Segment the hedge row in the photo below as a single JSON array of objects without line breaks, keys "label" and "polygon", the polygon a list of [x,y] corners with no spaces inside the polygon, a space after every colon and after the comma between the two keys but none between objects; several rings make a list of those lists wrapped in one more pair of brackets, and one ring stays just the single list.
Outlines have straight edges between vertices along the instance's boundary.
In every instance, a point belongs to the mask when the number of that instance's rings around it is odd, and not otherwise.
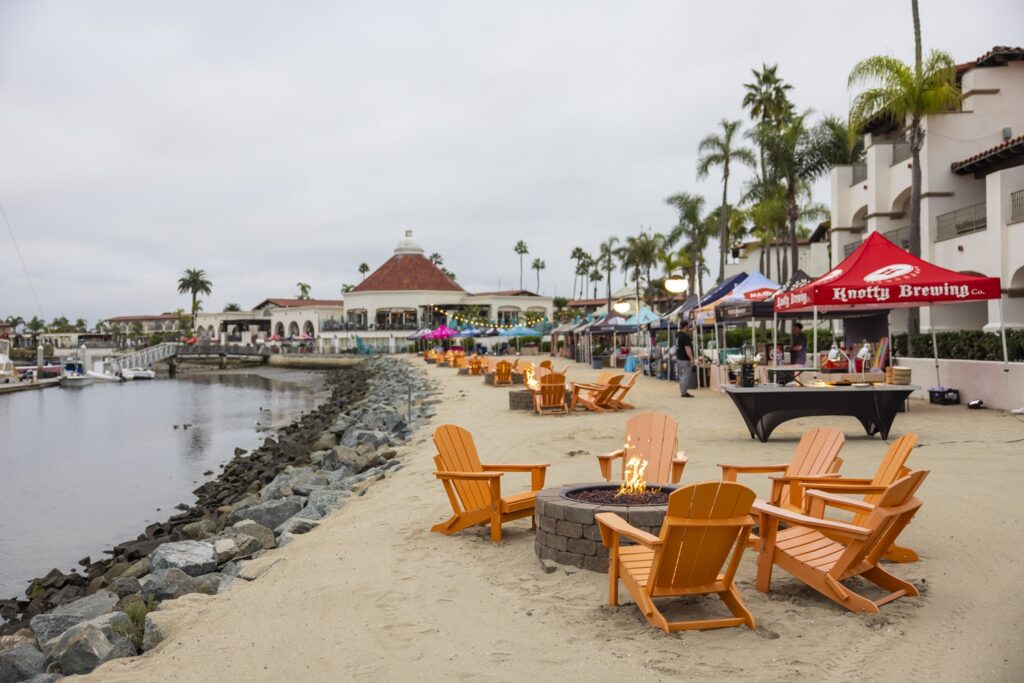
[{"label": "hedge row", "polygon": [[[1003,357],[1001,337],[999,333],[984,332],[979,330],[965,330],[936,333],[936,341],[939,357],[946,359],[1002,361]],[[1008,358],[1012,362],[1024,362],[1024,330],[1018,329],[1006,330]],[[929,358],[933,356],[931,334],[922,334],[914,337],[914,357]],[[907,356],[907,334],[900,334],[893,337],[893,342],[897,357]]]}]

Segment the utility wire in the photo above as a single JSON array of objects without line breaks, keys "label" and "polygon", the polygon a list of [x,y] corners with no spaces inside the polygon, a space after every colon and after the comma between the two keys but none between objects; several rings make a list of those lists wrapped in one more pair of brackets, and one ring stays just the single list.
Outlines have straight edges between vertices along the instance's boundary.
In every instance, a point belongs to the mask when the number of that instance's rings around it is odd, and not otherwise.
[{"label": "utility wire", "polygon": [[3,206],[2,202],[0,202],[0,215],[3,219],[27,281],[35,301],[40,318],[45,318],[37,293],[17,242],[13,230]]}]

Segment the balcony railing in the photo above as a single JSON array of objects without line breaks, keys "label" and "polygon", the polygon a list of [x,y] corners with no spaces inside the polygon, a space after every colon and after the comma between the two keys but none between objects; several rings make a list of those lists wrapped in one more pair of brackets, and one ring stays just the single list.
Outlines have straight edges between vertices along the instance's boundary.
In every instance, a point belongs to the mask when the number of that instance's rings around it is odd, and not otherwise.
[{"label": "balcony railing", "polygon": [[859,240],[857,241],[843,246],[844,258],[848,257],[862,244],[863,240]]},{"label": "balcony railing", "polygon": [[1010,193],[1011,212],[1010,219],[1013,222],[1024,221],[1024,189]]},{"label": "balcony railing", "polygon": [[904,140],[894,142],[892,149],[892,166],[911,157],[911,151],[909,143]]},{"label": "balcony railing", "polygon": [[867,171],[867,164],[856,164],[852,166],[852,174],[851,187],[862,182],[866,181],[868,176]]},{"label": "balcony railing", "polygon": [[910,247],[910,226],[906,226],[883,233],[886,238],[898,245],[902,248],[909,251]]},{"label": "balcony railing", "polygon": [[979,231],[985,230],[987,226],[986,221],[986,203],[981,203],[937,216],[937,227],[935,241],[940,241]]}]

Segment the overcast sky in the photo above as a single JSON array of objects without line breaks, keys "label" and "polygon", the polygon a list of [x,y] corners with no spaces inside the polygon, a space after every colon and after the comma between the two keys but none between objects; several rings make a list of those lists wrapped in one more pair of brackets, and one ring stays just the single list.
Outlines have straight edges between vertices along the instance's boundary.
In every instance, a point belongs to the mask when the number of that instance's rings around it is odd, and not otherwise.
[{"label": "overcast sky", "polygon": [[[359,262],[375,267],[388,258],[403,230],[411,228],[428,252],[439,251],[467,290],[518,287],[520,267],[512,245],[521,238],[548,264],[540,279],[545,294],[569,295],[573,278],[569,254],[575,245],[594,252],[604,238],[672,228],[676,217],[663,199],[681,190],[704,192],[713,207],[721,194],[719,179],[695,181],[696,143],[723,117],[747,119],[739,103],[751,68],[776,61],[798,107],[845,114],[849,101],[845,78],[856,60],[879,52],[912,59],[911,2],[480,2],[111,2],[0,0],[0,198],[38,294],[38,309],[7,230],[0,218],[0,315],[96,318],[188,308],[187,297],[176,294],[176,278],[188,267],[203,268],[215,284],[204,309],[219,310],[229,301],[249,307],[268,296],[293,296],[299,280],[312,284],[313,297],[336,298],[343,283],[357,283]],[[948,50],[958,62],[972,60],[994,46],[1020,42],[1024,2],[921,1],[924,44]],[[535,274],[527,269],[524,285],[535,288]],[[820,182],[817,199],[828,201]]]}]

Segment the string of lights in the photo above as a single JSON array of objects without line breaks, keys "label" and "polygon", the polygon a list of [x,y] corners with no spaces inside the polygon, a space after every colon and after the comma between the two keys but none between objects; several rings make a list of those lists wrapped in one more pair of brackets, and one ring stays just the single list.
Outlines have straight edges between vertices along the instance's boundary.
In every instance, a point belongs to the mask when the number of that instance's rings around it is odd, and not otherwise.
[{"label": "string of lights", "polygon": [[449,311],[436,306],[431,306],[432,310],[437,314],[442,315],[461,324],[483,326],[488,328],[505,329],[510,329],[519,325],[531,326],[541,322],[547,322],[547,316],[533,312],[525,312],[523,322],[513,323],[504,323],[479,317],[467,316],[457,311]]}]

